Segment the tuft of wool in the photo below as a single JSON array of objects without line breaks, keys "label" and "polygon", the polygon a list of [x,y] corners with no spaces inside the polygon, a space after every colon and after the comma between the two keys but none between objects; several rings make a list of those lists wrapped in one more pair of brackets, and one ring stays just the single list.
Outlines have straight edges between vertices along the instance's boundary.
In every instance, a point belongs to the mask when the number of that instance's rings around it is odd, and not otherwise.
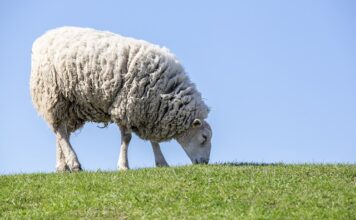
[{"label": "tuft of wool", "polygon": [[191,127],[192,121],[196,118],[205,119],[209,111],[196,87],[190,80],[181,64],[169,50],[147,42],[121,36],[110,32],[99,31],[89,28],[63,27],[48,31],[34,42],[32,50],[32,66],[30,84],[30,90],[33,103],[38,112],[54,130],[62,123],[66,124],[71,133],[88,121],[106,123],[114,122],[131,130],[142,138],[158,142],[175,138]]}]

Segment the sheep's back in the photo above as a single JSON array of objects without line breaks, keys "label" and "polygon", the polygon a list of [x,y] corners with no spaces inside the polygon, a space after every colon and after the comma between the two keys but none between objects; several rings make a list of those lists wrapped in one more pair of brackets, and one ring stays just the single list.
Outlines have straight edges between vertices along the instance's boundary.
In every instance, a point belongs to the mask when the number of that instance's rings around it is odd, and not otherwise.
[{"label": "sheep's back", "polygon": [[43,69],[51,70],[46,73],[42,73],[41,77],[46,78],[51,78],[56,84],[58,88],[58,92],[68,100],[83,105],[90,104],[95,106],[104,111],[106,110],[121,86],[122,82],[122,77],[125,73],[127,56],[127,47],[125,42],[119,42],[125,40],[109,33],[101,32],[95,32],[88,30],[78,30],[76,31],[64,29],[68,31],[59,30],[47,33],[44,37],[39,39],[34,46],[34,56],[40,56],[40,65],[45,66],[50,66]]},{"label": "sheep's back", "polygon": [[32,56],[31,93],[34,104],[39,113],[51,124],[55,123],[56,117],[64,119],[67,114],[86,120],[100,122],[109,120],[108,109],[122,86],[124,76],[127,71],[127,64],[129,44],[130,39],[125,38],[106,32],[101,32],[90,29],[76,28],[60,28],[48,32],[36,40],[33,46]]}]

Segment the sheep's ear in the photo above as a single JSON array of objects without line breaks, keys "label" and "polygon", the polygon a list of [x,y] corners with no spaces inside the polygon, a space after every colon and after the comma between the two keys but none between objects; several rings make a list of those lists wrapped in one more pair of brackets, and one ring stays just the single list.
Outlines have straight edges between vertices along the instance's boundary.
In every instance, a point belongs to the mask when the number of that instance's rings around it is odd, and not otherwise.
[{"label": "sheep's ear", "polygon": [[200,119],[195,119],[192,124],[192,127],[195,128],[199,127],[203,124],[202,123]]}]

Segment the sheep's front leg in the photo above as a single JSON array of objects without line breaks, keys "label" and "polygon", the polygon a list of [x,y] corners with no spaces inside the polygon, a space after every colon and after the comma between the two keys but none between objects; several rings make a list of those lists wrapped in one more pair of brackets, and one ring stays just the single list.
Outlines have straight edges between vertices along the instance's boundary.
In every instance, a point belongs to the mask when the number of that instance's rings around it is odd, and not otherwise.
[{"label": "sheep's front leg", "polygon": [[[59,153],[59,157],[61,156],[60,151],[61,150],[63,155],[65,159],[65,163],[69,168],[72,171],[79,171],[81,170],[81,166],[79,162],[76,154],[71,145],[69,141],[69,134],[67,130],[67,127],[63,124],[59,126],[59,127],[55,132],[57,140],[57,150],[59,145],[60,149],[60,150],[56,151]],[[60,160],[62,159],[61,157]]]},{"label": "sheep's front leg", "polygon": [[154,142],[151,141],[151,143],[153,150],[155,159],[155,163],[157,167],[169,166],[164,157],[164,156],[161,151],[160,146],[158,143]]},{"label": "sheep's front leg", "polygon": [[59,142],[57,139],[56,144],[56,163],[57,161],[56,167],[56,171],[59,172],[69,171],[69,167],[67,165],[65,161],[65,158]]},{"label": "sheep's front leg", "polygon": [[131,131],[128,129],[122,126],[118,126],[120,127],[121,135],[121,146],[119,158],[118,163],[118,169],[121,170],[127,170],[129,169],[128,156],[128,148],[131,138]]}]

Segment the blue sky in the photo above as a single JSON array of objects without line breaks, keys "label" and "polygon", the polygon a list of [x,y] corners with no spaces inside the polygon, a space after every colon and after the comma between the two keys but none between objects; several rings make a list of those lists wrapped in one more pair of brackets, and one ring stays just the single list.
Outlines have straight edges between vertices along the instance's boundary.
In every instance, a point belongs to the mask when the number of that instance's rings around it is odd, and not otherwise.
[{"label": "blue sky", "polygon": [[[39,117],[32,106],[29,91],[30,60],[32,41],[49,29],[62,26],[80,26],[112,31],[127,36],[143,39],[169,48],[182,62],[191,78],[197,85],[207,103],[212,108],[208,119],[214,131],[211,162],[235,161],[239,162],[334,163],[356,163],[356,1],[299,0],[295,1],[115,1],[65,1],[0,1],[0,101],[0,174],[30,172],[51,172],[55,170],[55,137],[44,121]],[[89,124],[72,136],[72,143],[84,168],[88,170],[115,170],[119,152],[120,138],[118,127],[112,125],[105,129],[98,128],[96,124]],[[135,136],[130,144],[129,155],[130,166],[134,168],[155,166],[150,144]],[[190,163],[188,157],[175,141],[162,143],[162,149],[170,165],[182,165]]]}]

